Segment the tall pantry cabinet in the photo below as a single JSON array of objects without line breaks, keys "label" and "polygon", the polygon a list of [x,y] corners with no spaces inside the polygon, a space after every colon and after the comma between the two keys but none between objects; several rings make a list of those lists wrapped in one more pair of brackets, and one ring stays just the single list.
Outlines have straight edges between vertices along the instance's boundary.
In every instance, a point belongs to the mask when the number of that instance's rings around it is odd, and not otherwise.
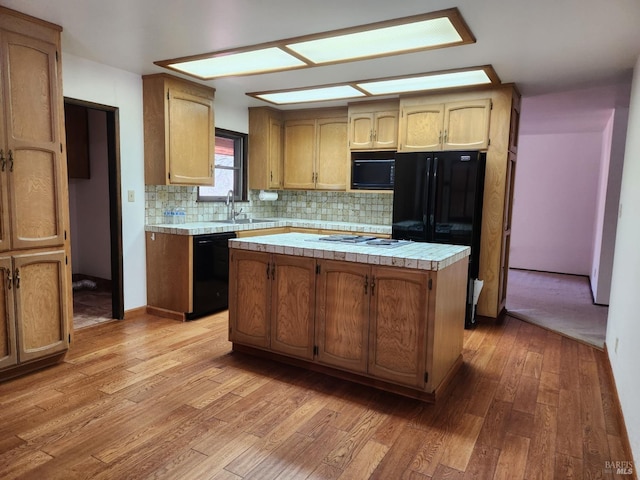
[{"label": "tall pantry cabinet", "polygon": [[60,49],[61,27],[0,7],[0,313],[0,380],[60,360],[68,348],[71,314],[71,270],[68,260],[70,256],[67,171],[66,166]]}]

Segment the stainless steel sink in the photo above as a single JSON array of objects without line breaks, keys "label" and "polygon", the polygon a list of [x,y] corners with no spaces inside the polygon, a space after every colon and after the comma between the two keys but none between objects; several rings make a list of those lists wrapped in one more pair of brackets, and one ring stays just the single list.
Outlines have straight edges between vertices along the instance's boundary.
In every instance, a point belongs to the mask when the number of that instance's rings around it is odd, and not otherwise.
[{"label": "stainless steel sink", "polygon": [[225,220],[215,220],[211,222],[231,225],[238,224],[254,224],[261,223],[274,222],[274,220],[268,219],[251,219],[243,218],[245,219]]}]

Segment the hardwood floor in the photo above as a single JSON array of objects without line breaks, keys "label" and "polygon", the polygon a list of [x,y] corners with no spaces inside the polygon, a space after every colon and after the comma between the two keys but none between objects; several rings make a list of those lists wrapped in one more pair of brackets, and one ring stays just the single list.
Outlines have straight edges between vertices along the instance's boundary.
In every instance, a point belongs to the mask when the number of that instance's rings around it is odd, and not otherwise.
[{"label": "hardwood floor", "polygon": [[0,384],[0,478],[51,479],[130,479],[153,478],[198,479],[514,479],[617,478],[604,462],[632,460],[621,439],[622,430],[603,352],[508,316],[503,324],[482,323],[474,330],[465,332],[464,366],[448,396],[434,406],[318,374],[230,352],[227,336],[227,312],[188,323],[147,316],[100,325],[78,331],[67,359],[55,367]]}]

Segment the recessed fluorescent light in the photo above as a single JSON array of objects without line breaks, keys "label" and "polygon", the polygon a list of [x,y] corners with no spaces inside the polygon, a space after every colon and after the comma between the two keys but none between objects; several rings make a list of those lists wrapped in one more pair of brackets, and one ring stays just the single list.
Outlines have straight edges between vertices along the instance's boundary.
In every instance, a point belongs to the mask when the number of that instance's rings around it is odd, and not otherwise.
[{"label": "recessed fluorescent light", "polygon": [[280,104],[303,103],[309,102],[355,98],[367,95],[349,85],[337,85],[339,86],[321,87],[288,91],[257,93],[251,95],[271,103]]},{"label": "recessed fluorescent light", "polygon": [[238,75],[248,75],[311,67],[321,64],[346,62],[359,59],[385,56],[443,47],[473,43],[475,39],[462,18],[457,8],[445,10],[337,30],[286,39],[235,49],[215,51],[210,53],[154,62],[157,65],[174,70],[205,80],[223,76]]},{"label": "recessed fluorescent light", "polygon": [[460,42],[462,38],[448,17],[441,17],[417,22],[381,28],[318,39],[297,43],[287,44],[287,48],[317,64],[343,61],[420,50]]},{"label": "recessed fluorescent light", "polygon": [[381,95],[429,90],[459,87],[466,86],[488,84],[493,82],[483,69],[473,70],[435,74],[430,74],[385,80],[357,83],[357,86],[372,95]]},{"label": "recessed fluorescent light", "polygon": [[263,73],[306,66],[305,62],[276,47],[247,51],[182,62],[178,62],[166,65],[169,67],[200,78],[208,78],[237,75]]},{"label": "recessed fluorescent light", "polygon": [[497,85],[501,83],[496,73],[490,65],[454,70],[426,73],[408,76],[357,81],[331,85],[327,85],[289,90],[283,90],[263,92],[251,92],[246,95],[277,104],[288,104],[320,101],[337,100],[349,98],[368,97],[427,91],[486,85],[490,84]]}]

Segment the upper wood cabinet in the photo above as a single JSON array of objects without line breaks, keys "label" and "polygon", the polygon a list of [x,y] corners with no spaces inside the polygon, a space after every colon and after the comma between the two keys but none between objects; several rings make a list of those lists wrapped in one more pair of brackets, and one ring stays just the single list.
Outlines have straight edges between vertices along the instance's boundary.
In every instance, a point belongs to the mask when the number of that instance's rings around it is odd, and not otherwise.
[{"label": "upper wood cabinet", "polygon": [[384,149],[394,150],[397,148],[398,130],[398,102],[378,102],[373,104],[355,104],[349,105],[349,130],[348,134],[349,148],[352,150],[386,150]]},{"label": "upper wood cabinet", "polygon": [[307,190],[311,189],[334,190],[346,190],[346,176],[348,164],[347,135],[347,116],[341,117],[304,118],[287,120],[284,127],[284,187],[290,189]]},{"label": "upper wood cabinet", "polygon": [[215,128],[214,117],[214,89],[164,74],[143,76],[144,137],[145,183],[152,185],[213,185],[214,173]]},{"label": "upper wood cabinet", "polygon": [[249,174],[249,188],[258,190],[265,189],[283,189],[283,139],[284,125],[281,111],[265,107],[254,107],[249,109],[249,141],[248,152]]},{"label": "upper wood cabinet", "polygon": [[398,151],[476,150],[486,149],[489,144],[489,127],[491,107],[491,99],[487,98],[440,104],[430,103],[427,97],[424,104],[414,99],[407,101],[400,100],[399,141]]},{"label": "upper wood cabinet", "polygon": [[64,139],[62,113],[62,99],[58,45],[59,32],[40,25],[32,24],[23,18],[14,17],[3,8],[0,12],[0,93],[0,251],[29,248],[60,246],[64,244],[63,209],[68,208],[65,202],[67,181],[63,150]]}]

